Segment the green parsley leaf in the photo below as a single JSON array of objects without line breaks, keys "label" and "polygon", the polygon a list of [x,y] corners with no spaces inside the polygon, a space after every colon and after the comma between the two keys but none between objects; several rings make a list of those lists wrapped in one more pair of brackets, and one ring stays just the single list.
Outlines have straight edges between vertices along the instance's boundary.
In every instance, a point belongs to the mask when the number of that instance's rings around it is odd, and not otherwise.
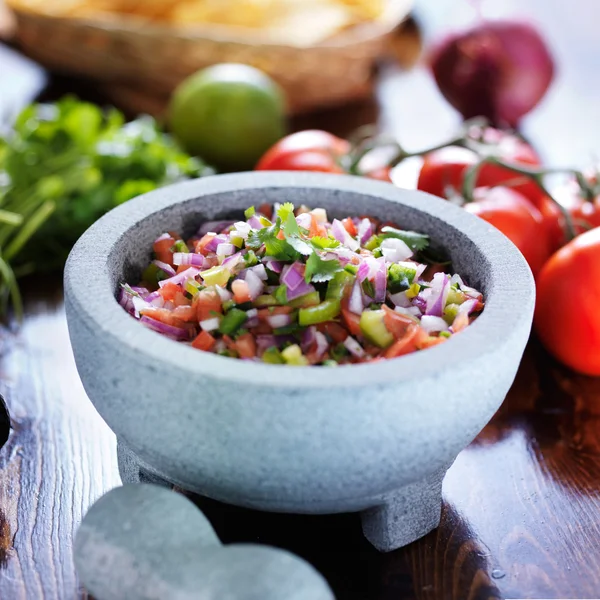
[{"label": "green parsley leaf", "polygon": [[250,219],[251,217],[255,215],[255,208],[256,207],[252,206],[245,210],[244,214],[246,219]]},{"label": "green parsley leaf", "polygon": [[313,252],[306,262],[305,276],[305,280],[307,283],[314,282],[325,282],[331,280],[336,273],[344,269],[338,260],[324,260],[315,252]]},{"label": "green parsley leaf", "polygon": [[395,238],[404,241],[410,249],[414,252],[425,250],[429,245],[429,236],[412,231],[401,230],[388,226],[386,226],[381,229],[383,239],[390,238]]}]

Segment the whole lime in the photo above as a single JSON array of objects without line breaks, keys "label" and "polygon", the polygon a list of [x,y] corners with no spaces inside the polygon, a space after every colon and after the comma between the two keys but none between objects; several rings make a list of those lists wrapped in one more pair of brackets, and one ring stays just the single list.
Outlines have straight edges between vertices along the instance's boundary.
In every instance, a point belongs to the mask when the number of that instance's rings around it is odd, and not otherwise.
[{"label": "whole lime", "polygon": [[258,69],[242,64],[219,64],[200,71],[183,81],[174,92],[169,111],[170,126],[174,135],[189,153],[201,157],[209,163],[221,170],[231,171],[252,169],[264,153],[286,133],[284,97],[282,91],[272,79]]}]

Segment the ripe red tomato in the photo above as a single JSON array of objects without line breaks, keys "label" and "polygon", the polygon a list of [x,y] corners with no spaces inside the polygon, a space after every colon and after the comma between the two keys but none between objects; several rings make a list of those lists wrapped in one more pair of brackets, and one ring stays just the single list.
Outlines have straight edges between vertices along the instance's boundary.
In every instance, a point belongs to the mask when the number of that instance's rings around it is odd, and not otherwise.
[{"label": "ripe red tomato", "polygon": [[[341,161],[352,150],[349,142],[322,130],[307,130],[292,134],[282,139],[266,152],[257,165],[255,170],[293,170],[325,172],[342,174],[347,172]],[[391,182],[390,169],[387,165],[370,167],[368,171],[361,174],[369,178]]]},{"label": "ripe red tomato", "polygon": [[465,205],[465,210],[480,217],[504,233],[517,247],[525,257],[534,275],[538,273],[551,253],[543,223],[542,214],[522,195],[511,188],[501,187],[479,188],[475,190],[475,202]]},{"label": "ripe red tomato", "polygon": [[600,376],[600,313],[598,309],[600,305],[600,228],[596,228],[577,237],[553,255],[541,271],[537,280],[537,297],[535,319],[535,328],[544,345],[555,357],[573,369],[581,373],[594,376]]},{"label": "ripe red tomato", "polygon": [[350,143],[327,132],[319,130],[307,130],[292,134],[283,138],[267,151],[256,166],[256,170],[300,170],[339,173],[345,173],[344,169],[340,164],[340,159],[349,152],[351,148]]},{"label": "ripe red tomato", "polygon": [[[445,198],[448,187],[460,192],[465,171],[480,160],[476,153],[468,149],[459,147],[448,147],[433,152],[425,156],[418,179],[418,189]],[[540,165],[540,160],[534,149],[528,144],[515,136],[489,128],[486,132],[486,140],[496,145],[495,154],[500,158],[508,162],[514,163],[519,166],[534,167]],[[522,176],[500,166],[485,164],[479,174],[476,183],[477,187],[492,186],[515,182],[509,186],[528,198],[537,208],[544,196],[538,186],[532,180],[516,183]]]}]

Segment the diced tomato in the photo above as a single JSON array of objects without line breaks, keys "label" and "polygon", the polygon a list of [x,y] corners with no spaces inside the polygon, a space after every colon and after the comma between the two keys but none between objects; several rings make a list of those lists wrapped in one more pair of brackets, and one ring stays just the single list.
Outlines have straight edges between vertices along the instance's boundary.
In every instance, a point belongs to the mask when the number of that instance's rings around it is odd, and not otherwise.
[{"label": "diced tomato", "polygon": [[207,233],[196,243],[195,250],[196,253],[200,253],[206,256],[208,253],[206,247],[212,240],[217,234],[211,233]]},{"label": "diced tomato", "polygon": [[461,331],[466,328],[469,324],[469,316],[465,313],[459,313],[454,320],[452,326],[453,332],[457,333]]},{"label": "diced tomato", "polygon": [[282,240],[286,239],[285,238],[285,235],[283,231],[281,229],[277,234],[277,239]]},{"label": "diced tomato", "polygon": [[399,339],[383,353],[385,358],[393,358],[414,352],[418,348],[416,343],[419,335],[420,327],[413,323],[407,328],[403,337]]},{"label": "diced tomato", "polygon": [[346,230],[352,237],[356,237],[357,233],[357,230],[354,223],[352,219],[348,217],[342,220],[342,224]]},{"label": "diced tomato", "polygon": [[328,336],[332,339],[334,343],[341,343],[345,341],[349,334],[347,330],[342,326],[335,322],[331,321],[329,322],[323,323],[317,326],[318,330]]},{"label": "diced tomato", "polygon": [[197,349],[205,351],[210,351],[214,345],[216,341],[214,337],[208,332],[203,331],[192,341],[192,346]]},{"label": "diced tomato", "polygon": [[176,307],[185,306],[190,306],[191,304],[190,300],[186,297],[184,293],[180,290],[175,295],[173,302],[174,303]]},{"label": "diced tomato", "polygon": [[176,241],[173,237],[169,237],[158,241],[154,243],[153,248],[155,254],[157,259],[167,264],[172,265],[173,252],[170,250]]},{"label": "diced tomato", "polygon": [[174,301],[177,294],[181,292],[181,288],[178,285],[171,282],[167,282],[162,288],[160,288],[159,292],[162,297],[165,301]]},{"label": "diced tomato", "polygon": [[222,306],[220,298],[216,290],[206,289],[200,291],[196,297],[193,306],[195,306],[198,321],[206,320],[214,317],[214,312],[218,313],[222,313]]},{"label": "diced tomato", "polygon": [[290,306],[275,306],[277,307],[272,307],[258,310],[257,316],[260,321],[265,321],[268,317],[278,315],[286,315],[291,313],[294,309]]},{"label": "diced tomato", "polygon": [[254,336],[250,333],[246,333],[238,337],[236,341],[236,348],[238,353],[241,358],[254,358],[256,355],[256,344]]},{"label": "diced tomato", "polygon": [[348,310],[342,307],[342,316],[345,324],[348,329],[353,336],[362,336],[360,325],[360,316],[355,314]]},{"label": "diced tomato", "polygon": [[183,272],[189,269],[191,267],[188,265],[179,265],[176,270],[177,275],[178,274]]},{"label": "diced tomato", "polygon": [[394,337],[397,340],[404,338],[410,328],[415,325],[415,320],[408,316],[397,312],[385,305],[382,306],[384,313],[384,324],[386,328]]},{"label": "diced tomato", "polygon": [[236,344],[236,342],[228,335],[223,335],[222,339],[225,343],[229,351],[237,351]]},{"label": "diced tomato", "polygon": [[327,230],[323,225],[319,223],[314,215],[311,215],[311,222],[309,230],[309,237],[316,237],[314,236],[323,237],[327,237]]},{"label": "diced tomato", "polygon": [[186,305],[179,305],[174,309],[173,314],[174,316],[182,321],[187,322],[192,322],[196,320],[196,310],[192,306]]},{"label": "diced tomato", "polygon": [[273,210],[271,205],[264,203],[266,204],[261,204],[258,208],[258,212],[265,216],[267,219],[271,220],[272,218]]},{"label": "diced tomato", "polygon": [[167,309],[161,308],[154,307],[150,308],[145,308],[140,311],[140,315],[145,315],[153,319],[161,322],[165,324],[177,327],[183,328],[185,324],[182,320],[176,317],[173,312]]},{"label": "diced tomato", "polygon": [[254,327],[250,330],[253,335],[267,335],[272,333],[272,327],[268,324],[267,320],[259,323],[256,327]]},{"label": "diced tomato", "polygon": [[239,279],[233,281],[231,287],[234,296],[234,300],[236,304],[242,304],[251,300],[250,290],[248,284],[243,280]]}]

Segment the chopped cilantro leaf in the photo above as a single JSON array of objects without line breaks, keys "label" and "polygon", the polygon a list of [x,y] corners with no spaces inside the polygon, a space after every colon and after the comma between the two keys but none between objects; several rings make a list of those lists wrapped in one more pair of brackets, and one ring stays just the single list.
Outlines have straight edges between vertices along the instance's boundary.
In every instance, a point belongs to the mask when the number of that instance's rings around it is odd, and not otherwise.
[{"label": "chopped cilantro leaf", "polygon": [[412,231],[401,230],[388,226],[386,226],[381,229],[383,239],[388,238],[396,238],[405,242],[413,252],[425,250],[429,245],[429,236]]},{"label": "chopped cilantro leaf", "polygon": [[327,238],[319,236],[315,236],[310,239],[310,241],[315,249],[324,249],[335,248],[340,246],[340,242],[335,239],[331,238]]},{"label": "chopped cilantro leaf", "polygon": [[306,262],[305,279],[307,283],[314,282],[322,282],[329,281],[338,272],[344,269],[338,260],[324,260],[315,252],[313,252]]}]

